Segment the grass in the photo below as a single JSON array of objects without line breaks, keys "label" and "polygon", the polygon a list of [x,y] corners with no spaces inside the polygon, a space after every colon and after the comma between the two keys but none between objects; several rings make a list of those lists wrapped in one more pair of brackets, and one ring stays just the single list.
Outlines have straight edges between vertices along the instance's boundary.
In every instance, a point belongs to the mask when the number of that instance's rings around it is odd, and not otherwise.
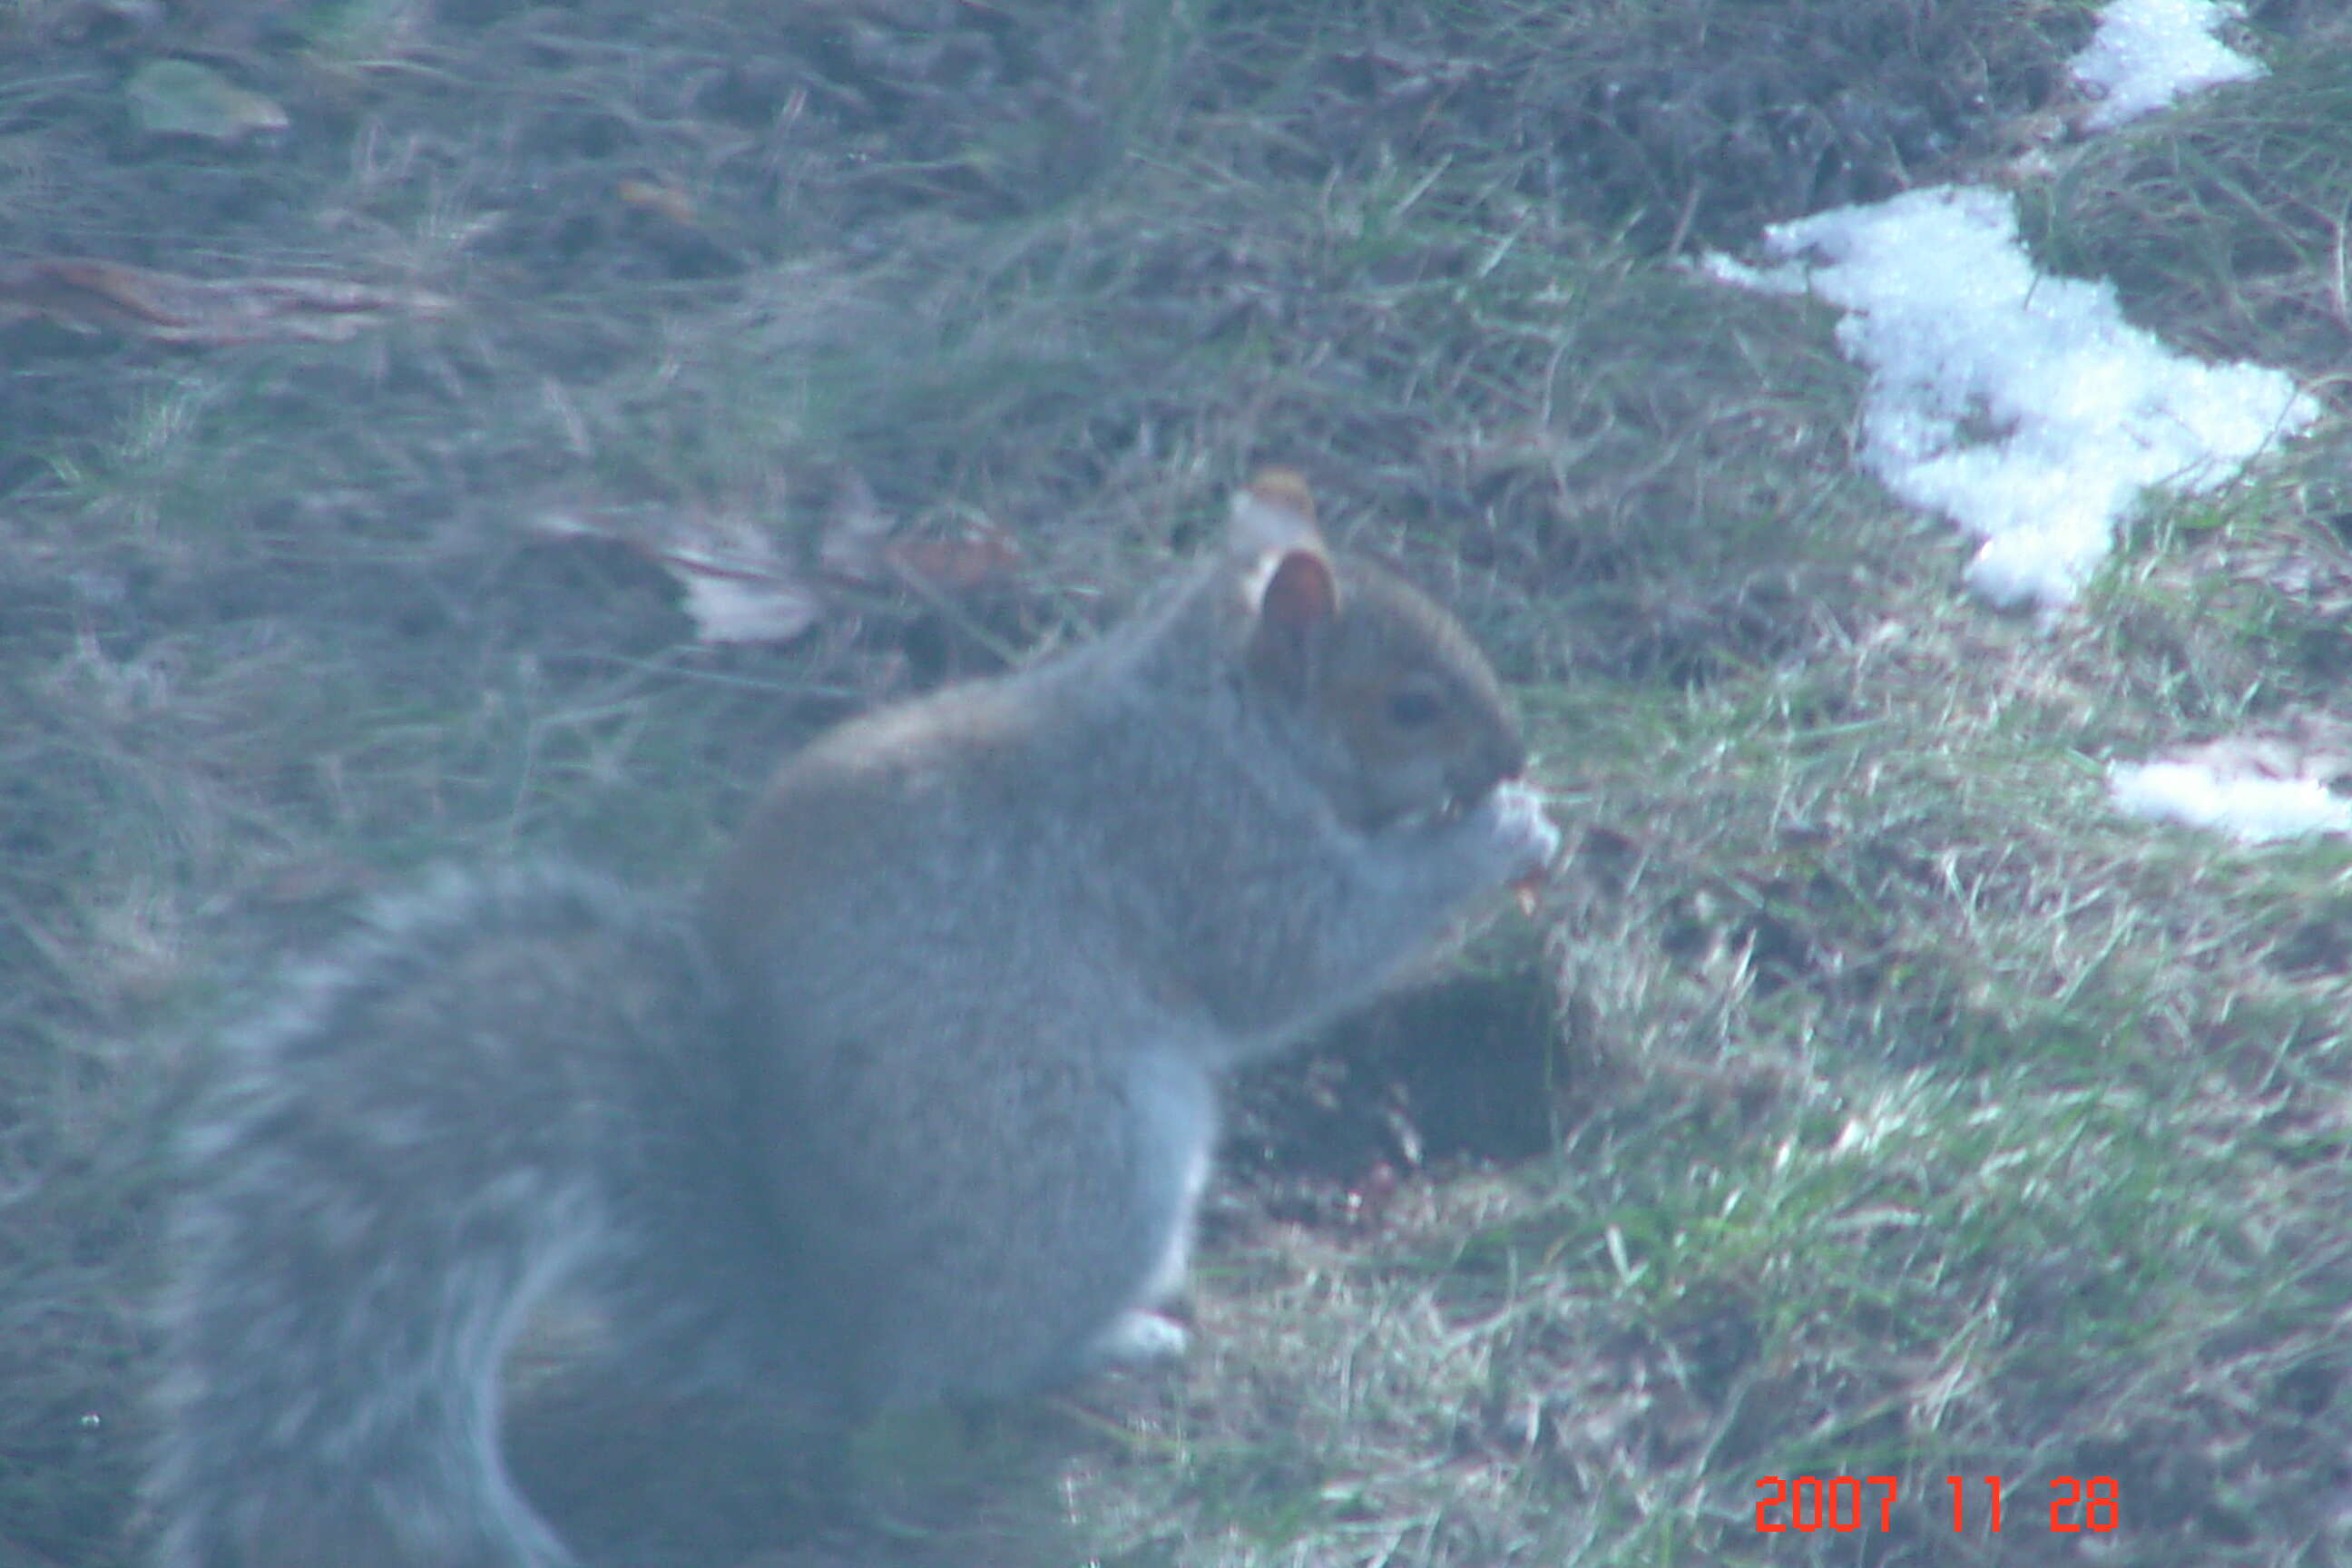
[{"label": "grass", "polygon": [[[778,1508],[769,1451],[714,1416],[573,1420],[670,1460],[677,1539],[614,1507],[661,1487],[583,1487],[591,1534],[624,1561],[1212,1564],[2050,1563],[2314,1566],[2345,1555],[2352,886],[2335,842],[2252,850],[2116,816],[2103,770],[2179,742],[2340,721],[2351,569],[2341,413],[2235,488],[2140,519],[2076,612],[2044,628],[1958,599],[1964,542],[1896,509],[1851,465],[1856,386],[1818,309],[1706,284],[1677,261],[1816,205],[1986,164],[2012,115],[2063,110],[2060,63],[2088,30],[2084,4],[1187,5],[635,8],[597,1],[562,15],[492,5],[321,12],[299,23],[174,10],[156,34],[47,4],[0,9],[0,195],[16,247],[232,277],[310,270],[448,294],[459,310],[350,343],[167,352],[34,321],[0,327],[0,1558],[127,1563],[156,1132],[177,1047],[363,890],[436,859],[562,849],[668,886],[691,881],[770,758],[840,711],[1080,633],[1213,523],[1225,489],[1260,460],[1303,464],[1343,536],[1391,552],[1462,607],[1515,681],[1575,849],[1532,927],[1500,930],[1460,979],[1245,1087],[1201,1265],[1192,1360],[964,1428],[884,1435],[870,1468],[895,1529],[846,1542]],[[2273,75],[2078,148],[2021,181],[2029,231],[2050,264],[2115,275],[2135,316],[2201,352],[2272,357],[2340,403],[2343,207],[2352,188],[2343,25],[2270,6],[2252,28]],[[533,533],[551,504],[762,518],[791,560],[820,547],[845,473],[916,536],[1001,527],[1022,563],[966,593],[840,595],[813,635],[785,648],[697,648],[667,580],[628,550]],[[120,128],[120,61],[194,49],[292,117],[277,145],[141,142]],[[1897,1476],[1892,1528],[1759,1534],[1762,1477]],[[2052,1480],[2114,1477],[2124,1528],[2098,1538],[2053,1531]],[[2003,1479],[2005,1529],[1984,1530],[1982,1477]],[[1951,1530],[1949,1475],[1970,1477],[1969,1530]]]},{"label": "grass", "polygon": [[2039,239],[2046,255],[2060,267],[2113,278],[2143,319],[2164,323],[2178,342],[2220,355],[2259,358],[2317,379],[2331,375],[2352,327],[2352,295],[2347,292],[2343,192],[2351,174],[2340,140],[2319,130],[2352,111],[2352,69],[2331,49],[2293,52],[2259,83],[2221,90],[2156,126],[2128,129],[2091,147],[2027,209],[2040,217]]}]

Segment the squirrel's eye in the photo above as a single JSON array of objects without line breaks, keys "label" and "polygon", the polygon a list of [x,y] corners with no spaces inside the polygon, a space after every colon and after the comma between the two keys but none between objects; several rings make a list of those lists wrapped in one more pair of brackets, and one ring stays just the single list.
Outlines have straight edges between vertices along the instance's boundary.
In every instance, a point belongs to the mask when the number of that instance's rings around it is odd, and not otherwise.
[{"label": "squirrel's eye", "polygon": [[1418,729],[1435,722],[1443,714],[1443,703],[1437,695],[1424,689],[1410,688],[1392,692],[1388,699],[1388,710],[1391,721],[1401,728]]}]

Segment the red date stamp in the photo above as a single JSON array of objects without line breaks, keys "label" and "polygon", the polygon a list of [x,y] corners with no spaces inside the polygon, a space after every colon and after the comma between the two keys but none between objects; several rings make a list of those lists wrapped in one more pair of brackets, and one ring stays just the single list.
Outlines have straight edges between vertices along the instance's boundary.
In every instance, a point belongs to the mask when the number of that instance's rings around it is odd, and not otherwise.
[{"label": "red date stamp", "polygon": [[[1754,1486],[1764,1494],[1756,1503],[1757,1529],[1761,1533],[1891,1531],[1899,1490],[1898,1478],[1891,1475],[1806,1477],[1763,1476]],[[2120,1528],[2121,1500],[2119,1481],[2109,1476],[2059,1476],[2051,1479],[2046,1528],[2052,1533],[2111,1532]],[[2004,1487],[2000,1476],[1967,1477],[1954,1474],[1943,1478],[1949,1498],[1949,1521],[1954,1531],[1966,1531],[1971,1525],[1992,1533],[2004,1529]]]}]

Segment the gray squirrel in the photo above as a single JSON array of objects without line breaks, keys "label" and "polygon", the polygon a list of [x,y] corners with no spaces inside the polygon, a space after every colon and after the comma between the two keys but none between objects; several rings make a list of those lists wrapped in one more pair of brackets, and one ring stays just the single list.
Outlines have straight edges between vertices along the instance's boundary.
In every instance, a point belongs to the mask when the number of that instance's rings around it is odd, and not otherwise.
[{"label": "gray squirrel", "polygon": [[692,910],[560,866],[456,873],[378,908],[362,931],[290,981],[264,1017],[223,1040],[179,1129],[149,1510],[159,1568],[563,1568],[575,1561],[507,1478],[499,1442],[501,1366],[520,1328],[560,1289],[593,1303],[626,1368],[672,1390],[789,1400],[844,1429],[894,1406],[1034,1391],[1109,1363],[1175,1353],[1184,1331],[1153,1309],[1178,1286],[1215,1135],[1217,1078],[1369,999],[1500,889],[1541,872],[1559,839],[1523,782],[1524,745],[1493,670],[1454,618],[1381,565],[1327,547],[1303,482],[1276,469],[1239,493],[1226,540],[1109,634],[1055,658],[847,721],[785,762]]}]

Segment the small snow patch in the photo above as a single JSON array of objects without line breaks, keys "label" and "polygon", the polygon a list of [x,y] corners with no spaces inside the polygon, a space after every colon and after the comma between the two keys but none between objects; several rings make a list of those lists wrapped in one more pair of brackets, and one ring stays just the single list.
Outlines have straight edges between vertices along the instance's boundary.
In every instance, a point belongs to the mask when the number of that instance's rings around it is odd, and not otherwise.
[{"label": "small snow patch", "polygon": [[1950,187],[1918,190],[1874,205],[1836,209],[1769,229],[1765,249],[1789,262],[1763,269],[1711,258],[1712,275],[1751,287],[1811,292],[1849,311],[1837,329],[1844,352],[1873,373],[1864,409],[1864,463],[1906,502],[1946,515],[1986,541],[1969,573],[1969,586],[1996,605],[2053,607],[2069,603],[2108,549],[2114,526],[2149,485],[2197,491],[2219,486],[2274,437],[2309,423],[2318,410],[2284,374],[2251,364],[2205,364],[2174,353],[2126,322],[2111,284],[2039,275],[2021,249],[2010,198],[1988,188]]},{"label": "small snow patch", "polygon": [[2116,764],[2110,769],[2109,790],[2117,807],[2133,816],[2225,832],[2245,843],[2262,843],[2317,833],[2352,833],[2352,803],[2333,794],[2315,779],[2225,775],[2197,763],[2160,762],[2139,764]]},{"label": "small snow patch", "polygon": [[2176,749],[2168,756],[2143,764],[2115,764],[2110,771],[2110,794],[2120,809],[2148,819],[2177,822],[2226,832],[2245,842],[2264,842],[2320,832],[2352,832],[2352,800],[2334,792],[2352,782],[2352,723],[2323,712],[2306,712],[2278,719],[2263,730],[2221,737]]},{"label": "small snow patch", "polygon": [[[1967,574],[1970,588],[1998,606],[2053,609],[2068,605],[2109,550],[2115,527],[2149,486],[2200,492],[2223,483],[2270,440],[2310,424],[2319,410],[2284,374],[2246,363],[2206,364],[2174,353],[2125,321],[2111,284],[2046,277],[2035,272],[2020,244],[2011,199],[1987,187],[1920,189],[1874,205],[1834,209],[1767,230],[1765,267],[1712,255],[1700,263],[1706,274],[1742,288],[1815,294],[1849,312],[1837,330],[1845,353],[1872,372],[1861,460],[1905,501],[1943,514],[1985,541]],[[2198,87],[2258,74],[2260,67],[2219,45],[2212,33],[2231,12],[2210,0],[2116,0],[2074,69],[2101,98],[2085,121],[2094,128],[2119,123]]]},{"label": "small snow patch", "polygon": [[2101,16],[2093,41],[2073,63],[2075,77],[2102,96],[2083,119],[2087,130],[2105,130],[2159,109],[2183,94],[2210,86],[2260,76],[2262,66],[2221,44],[2213,34],[2234,12],[2212,0],[2116,0]]}]

